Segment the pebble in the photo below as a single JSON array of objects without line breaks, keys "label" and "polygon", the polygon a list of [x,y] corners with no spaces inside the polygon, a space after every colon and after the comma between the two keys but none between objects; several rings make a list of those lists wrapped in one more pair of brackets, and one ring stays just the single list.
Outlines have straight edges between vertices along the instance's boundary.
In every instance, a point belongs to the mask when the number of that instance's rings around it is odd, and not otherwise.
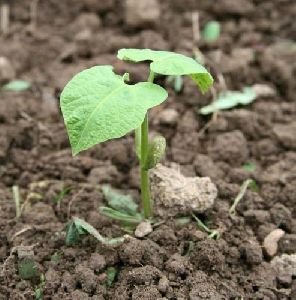
[{"label": "pebble", "polygon": [[157,0],[126,0],[125,5],[125,21],[128,26],[133,27],[138,27],[146,25],[147,23],[150,24],[156,23],[159,19],[161,14],[160,6]]},{"label": "pebble", "polygon": [[15,78],[16,74],[15,75],[15,71],[10,61],[5,57],[0,56],[0,83],[5,83]]},{"label": "pebble", "polygon": [[140,238],[144,237],[153,231],[153,229],[150,222],[141,222],[136,228],[135,232],[135,236],[138,238]]},{"label": "pebble", "polygon": [[269,257],[272,257],[276,255],[278,248],[278,243],[280,239],[284,236],[285,232],[281,229],[276,229],[272,231],[264,238],[263,245],[264,249],[266,253]]},{"label": "pebble", "polygon": [[160,124],[167,125],[175,125],[177,122],[179,117],[179,113],[174,109],[168,108],[170,109],[166,109],[160,112],[159,116],[159,120]]}]

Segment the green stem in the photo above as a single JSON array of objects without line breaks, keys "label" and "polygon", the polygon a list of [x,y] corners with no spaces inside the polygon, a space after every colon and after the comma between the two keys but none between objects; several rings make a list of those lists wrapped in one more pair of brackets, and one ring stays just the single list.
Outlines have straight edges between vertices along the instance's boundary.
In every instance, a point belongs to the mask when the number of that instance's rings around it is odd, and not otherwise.
[{"label": "green stem", "polygon": [[[141,126],[141,156],[140,160],[141,176],[141,196],[144,214],[145,219],[146,218],[150,218],[152,215],[152,205],[150,196],[150,192],[149,177],[148,170],[145,170],[144,166],[145,166],[146,159],[148,154],[148,143],[149,145],[148,132],[149,127],[148,124],[148,112],[147,112],[144,120]],[[154,72],[150,71],[148,82],[153,82],[154,78]]]}]

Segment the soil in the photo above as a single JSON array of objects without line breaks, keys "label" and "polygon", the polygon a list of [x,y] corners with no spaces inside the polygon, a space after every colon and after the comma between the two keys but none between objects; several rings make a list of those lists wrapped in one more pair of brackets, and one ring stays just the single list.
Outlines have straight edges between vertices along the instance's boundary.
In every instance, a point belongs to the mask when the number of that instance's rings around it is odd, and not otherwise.
[{"label": "soil", "polygon": [[[19,93],[1,92],[0,99],[0,300],[35,299],[35,290],[41,285],[39,276],[30,280],[22,280],[19,275],[20,245],[32,256],[36,264],[38,274],[44,274],[43,299],[192,299],[296,299],[296,274],[279,275],[263,247],[264,238],[275,229],[282,229],[286,234],[280,239],[276,256],[296,253],[296,136],[295,132],[296,100],[296,49],[292,41],[296,39],[296,2],[289,0],[268,1],[260,0],[222,0],[217,2],[201,0],[146,1],[152,7],[144,17],[138,9],[135,17],[125,14],[124,1],[58,0],[39,1],[36,26],[30,22],[30,0],[13,3],[10,33],[0,36],[0,55],[10,60],[13,76],[32,82],[32,89]],[[124,47],[151,48],[176,51],[191,55],[194,46],[199,46],[216,81],[215,90],[219,91],[223,86],[219,74],[223,74],[228,89],[240,89],[247,85],[267,84],[276,91],[276,95],[259,98],[251,105],[219,113],[212,118],[198,115],[196,110],[212,100],[211,92],[202,97],[192,82],[186,79],[182,92],[178,94],[171,87],[169,101],[151,111],[151,131],[163,134],[168,140],[166,163],[174,162],[179,164],[183,174],[187,176],[209,176],[218,187],[218,196],[212,209],[198,216],[212,228],[220,231],[221,237],[214,241],[192,221],[186,224],[170,219],[161,221],[148,236],[138,240],[131,232],[123,244],[116,246],[104,246],[91,237],[84,237],[78,245],[71,247],[65,245],[64,227],[73,215],[85,219],[105,236],[114,237],[127,234],[120,225],[101,215],[97,210],[104,202],[100,187],[105,182],[139,199],[137,161],[134,153],[132,135],[100,145],[73,158],[58,104],[59,94],[72,75],[87,67],[99,64],[114,64],[117,72],[131,71],[133,81],[144,80],[147,75],[147,65],[128,65],[116,60],[117,49]],[[222,33],[219,41],[210,44],[200,40],[197,45],[192,38],[192,12],[198,10],[201,27],[210,19],[221,21]],[[248,190],[239,204],[235,215],[229,215],[228,211],[242,184],[248,178],[254,179],[258,186],[257,191]],[[17,219],[11,188],[14,184],[20,188],[22,202],[26,204],[21,216]],[[114,281],[110,286],[105,284],[108,267],[116,267],[117,273]],[[255,170],[247,170],[242,166],[248,163],[255,164]],[[57,202],[57,196],[66,189],[67,193]],[[162,77],[158,83],[166,84]]]}]

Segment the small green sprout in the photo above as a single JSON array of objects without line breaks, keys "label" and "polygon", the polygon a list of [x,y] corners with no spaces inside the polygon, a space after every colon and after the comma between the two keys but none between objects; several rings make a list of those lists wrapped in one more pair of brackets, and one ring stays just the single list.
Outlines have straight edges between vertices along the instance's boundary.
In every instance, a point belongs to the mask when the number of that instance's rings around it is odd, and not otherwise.
[{"label": "small green sprout", "polygon": [[239,105],[247,105],[253,102],[257,97],[257,95],[255,91],[252,87],[245,87],[242,92],[236,91],[224,91],[219,94],[217,99],[211,104],[201,108],[198,112],[203,115],[207,115],[222,110],[226,110],[235,107]]},{"label": "small green sprout", "polygon": [[253,163],[246,163],[242,166],[243,168],[243,169],[249,172],[254,172],[256,169],[256,165]]},{"label": "small green sprout", "polygon": [[66,188],[62,189],[62,191],[61,191],[55,196],[54,196],[52,200],[54,204],[58,205],[63,199],[63,198],[71,192],[71,187],[64,187]]},{"label": "small green sprout", "polygon": [[182,91],[183,87],[183,80],[182,76],[178,75],[180,76],[174,76],[170,75],[172,76],[168,76],[166,82],[167,80],[167,83],[172,85],[174,89],[174,90],[176,93],[180,93]]},{"label": "small green sprout", "polygon": [[214,42],[219,39],[221,30],[220,23],[216,21],[209,21],[205,26],[202,31],[202,36],[205,41],[210,42]]},{"label": "small green sprout", "polygon": [[247,188],[250,188],[252,191],[257,192],[259,191],[259,189],[256,182],[252,179],[248,179],[244,181],[240,188],[240,190],[238,194],[235,198],[233,204],[230,208],[229,210],[229,214],[232,215],[235,213],[236,208],[238,204],[244,196],[247,190]]},{"label": "small green sprout", "polygon": [[192,217],[196,220],[197,224],[198,227],[203,230],[207,233],[209,238],[214,239],[219,239],[221,235],[219,231],[217,230],[208,228],[208,226],[203,223],[195,214],[192,214]]},{"label": "small green sprout", "polygon": [[38,275],[38,271],[36,263],[31,259],[27,258],[25,258],[18,263],[18,272],[21,279],[26,280],[31,280],[37,277]]},{"label": "small green sprout", "polygon": [[73,220],[67,225],[66,244],[68,246],[72,246],[78,243],[80,239],[80,236],[85,234],[89,234],[96,238],[98,241],[104,244],[113,245],[117,244],[122,243],[124,239],[122,237],[111,239],[106,238],[101,235],[94,227],[85,221],[77,217],[73,217]]},{"label": "small green sprout", "polygon": [[29,82],[22,80],[14,80],[6,84],[1,88],[6,91],[19,92],[27,90],[31,87],[31,84]]},{"label": "small green sprout", "polygon": [[38,286],[35,290],[35,299],[38,300],[42,299],[43,295],[43,293],[44,287],[46,283],[46,279],[44,274],[42,273],[40,276],[40,282]]},{"label": "small green sprout", "polygon": [[126,74],[122,76],[113,73],[113,67],[108,65],[92,67],[76,75],[66,86],[61,95],[61,108],[68,133],[73,154],[74,155],[95,145],[115,138],[119,138],[134,130],[135,132],[136,152],[140,162],[141,180],[141,195],[144,217],[148,218],[152,217],[152,205],[150,197],[150,192],[148,171],[156,165],[164,155],[165,147],[164,138],[149,141],[148,132],[148,110],[164,102],[168,95],[166,90],[153,82],[156,74],[171,76],[178,76],[187,75],[197,84],[202,93],[206,92],[213,83],[213,79],[209,72],[194,59],[177,53],[164,51],[155,51],[148,49],[120,49],[117,55],[119,59],[136,63],[150,61],[150,72],[147,82],[140,82],[134,85],[126,83],[130,75]]},{"label": "small green sprout", "polygon": [[110,266],[112,267],[108,267],[105,273],[106,273],[107,277],[105,283],[106,287],[110,287],[113,283],[115,280],[116,276],[118,272],[118,270],[114,267]]}]

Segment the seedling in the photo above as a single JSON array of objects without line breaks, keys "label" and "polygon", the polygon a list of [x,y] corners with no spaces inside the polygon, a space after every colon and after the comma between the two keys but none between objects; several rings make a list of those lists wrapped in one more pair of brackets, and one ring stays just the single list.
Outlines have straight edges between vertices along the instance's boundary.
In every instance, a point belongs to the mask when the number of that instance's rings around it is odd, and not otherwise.
[{"label": "seedling", "polygon": [[38,286],[35,290],[35,299],[38,300],[42,299],[43,295],[43,291],[46,283],[46,279],[44,274],[42,273],[40,276],[40,282]]},{"label": "seedling", "polygon": [[222,110],[226,110],[235,107],[239,105],[247,105],[253,102],[257,97],[257,95],[255,91],[252,87],[245,87],[242,92],[236,91],[224,91],[219,94],[217,99],[211,104],[204,107],[199,110],[199,113],[203,115],[207,115]]},{"label": "seedling", "polygon": [[66,245],[71,246],[77,244],[80,239],[80,236],[86,234],[86,233],[91,235],[97,239],[100,242],[104,244],[113,245],[123,242],[123,238],[119,237],[120,238],[109,239],[102,236],[93,226],[81,219],[76,217],[73,217],[73,219],[67,226]]},{"label": "seedling", "polygon": [[233,204],[229,210],[229,214],[232,215],[235,213],[236,208],[238,204],[244,196],[246,192],[248,187],[253,191],[256,192],[258,192],[259,189],[255,181],[251,179],[248,179],[244,181],[240,188],[240,190],[238,194],[235,198]]},{"label": "seedling", "polygon": [[110,266],[112,267],[108,267],[106,271],[106,277],[107,275],[106,279],[105,284],[107,288],[111,286],[114,282],[117,274],[118,272],[118,270],[114,267]]},{"label": "seedling", "polygon": [[209,42],[214,42],[219,39],[220,35],[221,28],[220,27],[220,23],[216,21],[209,21],[205,26],[203,29],[202,34],[203,39]]},{"label": "seedling", "polygon": [[183,87],[183,80],[182,76],[168,76],[166,82],[167,80],[167,83],[172,85],[173,88],[176,93],[180,93],[182,91]]},{"label": "seedling", "polygon": [[198,227],[203,230],[207,233],[209,238],[214,239],[219,239],[221,234],[220,233],[218,230],[208,228],[208,226],[201,221],[196,215],[192,214],[192,217],[196,220],[197,224]]},{"label": "seedling", "polygon": [[243,169],[249,172],[254,172],[256,169],[256,165],[253,163],[246,163],[242,166],[243,168]]},{"label": "seedling", "polygon": [[61,108],[68,133],[73,154],[74,155],[95,145],[115,138],[119,138],[134,130],[135,136],[136,152],[140,162],[141,178],[141,198],[145,218],[152,218],[152,204],[150,199],[149,180],[148,171],[156,165],[164,155],[165,149],[165,140],[162,136],[149,141],[148,133],[148,110],[162,103],[168,96],[167,91],[159,85],[153,83],[155,74],[174,76],[188,75],[198,86],[202,93],[206,92],[213,83],[213,78],[205,68],[192,58],[172,52],[162,51],[156,51],[148,49],[120,49],[117,55],[119,59],[136,63],[139,62],[150,61],[150,72],[147,82],[140,82],[133,85],[125,83],[130,79],[127,73],[122,76],[115,74],[112,66],[106,65],[93,67],[78,74],[66,85],[61,95]]},{"label": "seedling", "polygon": [[31,87],[31,84],[29,82],[22,80],[14,80],[4,85],[2,88],[5,91],[19,92],[27,90]]}]

